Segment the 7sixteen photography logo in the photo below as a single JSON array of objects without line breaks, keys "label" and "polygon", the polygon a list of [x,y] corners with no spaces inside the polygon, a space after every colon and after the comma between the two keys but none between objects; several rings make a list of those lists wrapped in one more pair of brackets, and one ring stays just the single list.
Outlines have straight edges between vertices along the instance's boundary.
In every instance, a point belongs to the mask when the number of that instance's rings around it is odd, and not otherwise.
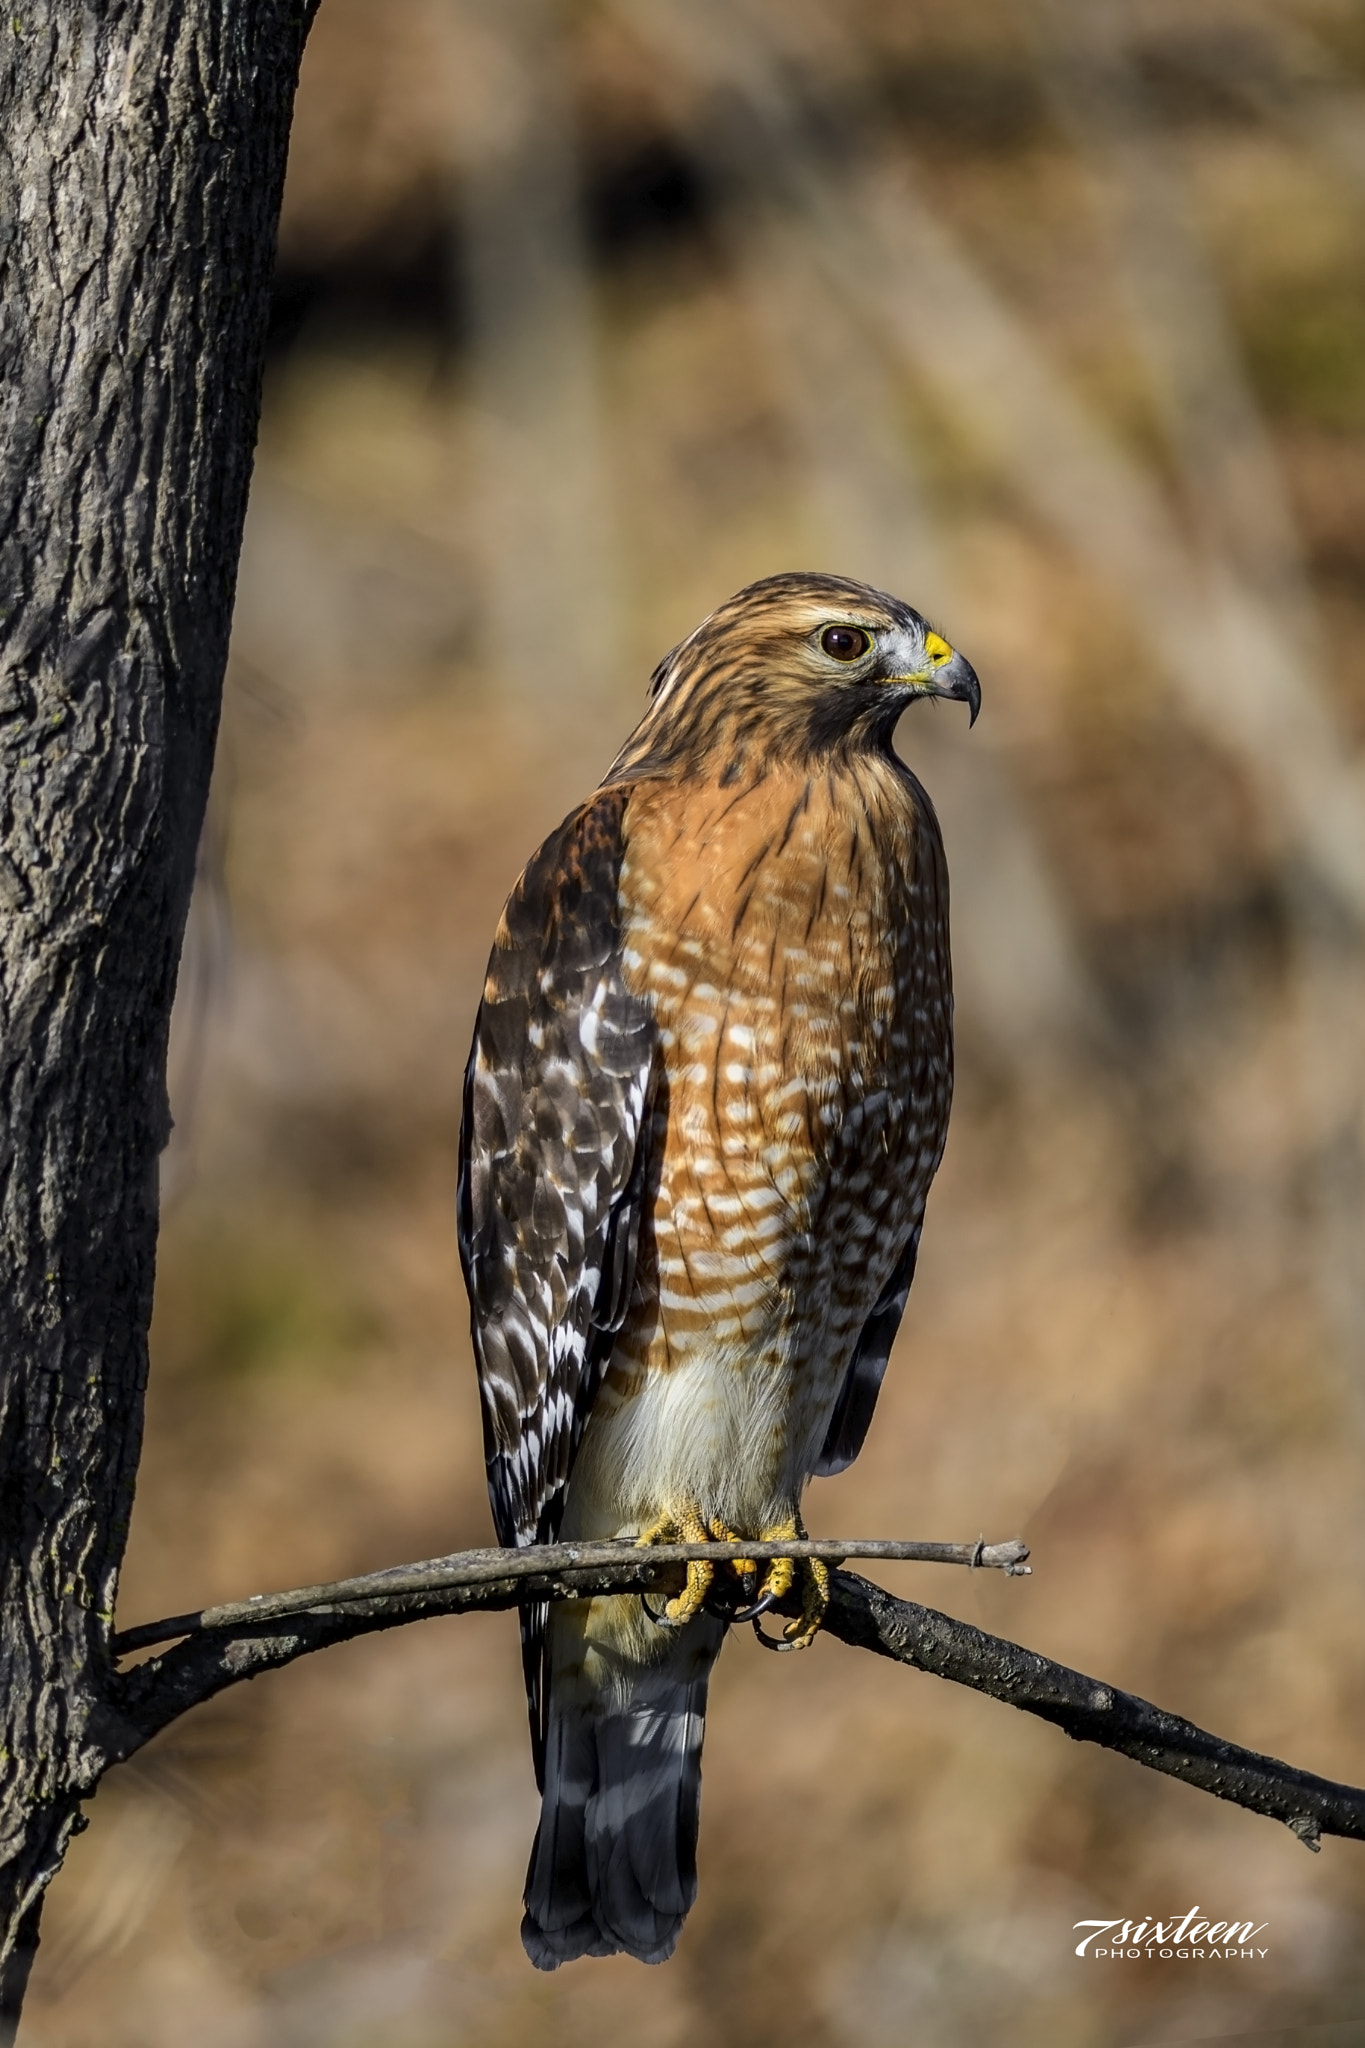
[{"label": "7sixteen photography logo", "polygon": [[1119,1959],[1168,1959],[1217,1961],[1265,1959],[1269,1947],[1256,1945],[1256,1937],[1266,1932],[1269,1923],[1201,1920],[1197,1906],[1177,1921],[1084,1920],[1073,1924],[1073,1931],[1089,1930],[1075,1948],[1075,1955]]}]

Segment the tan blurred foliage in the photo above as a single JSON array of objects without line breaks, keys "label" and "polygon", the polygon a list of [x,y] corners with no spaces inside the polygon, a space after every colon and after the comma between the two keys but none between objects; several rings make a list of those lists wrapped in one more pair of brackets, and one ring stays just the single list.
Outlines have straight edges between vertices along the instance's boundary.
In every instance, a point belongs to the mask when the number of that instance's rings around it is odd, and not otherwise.
[{"label": "tan blurred foliage", "polygon": [[[489,1527],[451,1211],[462,1065],[492,925],[521,860],[613,755],[659,654],[736,586],[782,567],[824,566],[888,583],[961,641],[986,687],[980,727],[917,713],[900,741],[942,808],[953,876],[962,1078],[905,1330],[865,1456],[807,1503],[819,1532],[1029,1538],[1037,1576],[1024,1583],[893,1567],[887,1581],[1310,1769],[1365,1780],[1365,1311],[1361,1296],[1365,683],[1365,30],[1354,5],[931,0],[325,0],[305,69],[282,234],[281,337],[270,373],[214,804],[184,971],[147,1449],[121,1609],[126,1620],[483,1542]],[[198,1713],[106,1786],[51,1902],[28,2025],[35,2048],[518,2048],[523,2045],[1092,2048],[1283,2030],[1276,2040],[1363,2041],[1365,1858],[1335,1840],[1315,1859],[1285,1832],[976,1699],[825,1643],[788,1665],[736,1638],[719,1668],[708,1739],[699,1903],[674,1962],[653,1972],[619,1960],[536,1977],[516,1939],[535,1806],[512,1624],[491,1616],[427,1625],[318,1657]],[[1251,1965],[1076,1959],[1074,1920],[1180,1911],[1268,1921],[1270,1956]]]}]

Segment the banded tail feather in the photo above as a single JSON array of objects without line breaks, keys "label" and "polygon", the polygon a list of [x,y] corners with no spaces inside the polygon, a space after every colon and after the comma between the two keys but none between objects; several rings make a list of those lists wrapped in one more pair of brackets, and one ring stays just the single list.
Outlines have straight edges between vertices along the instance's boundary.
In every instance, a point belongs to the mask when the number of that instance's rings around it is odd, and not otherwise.
[{"label": "banded tail feather", "polygon": [[545,1971],[581,1957],[625,1953],[644,1963],[661,1963],[671,1955],[696,1894],[696,1859],[704,1720],[710,1672],[724,1637],[724,1624],[705,1615],[664,1644],[660,1660],[641,1667],[622,1660],[614,1681],[603,1686],[583,1682],[581,1609],[558,1610],[551,1624],[553,1644],[545,1742],[543,1805],[527,1876],[522,1940],[531,1962]]}]

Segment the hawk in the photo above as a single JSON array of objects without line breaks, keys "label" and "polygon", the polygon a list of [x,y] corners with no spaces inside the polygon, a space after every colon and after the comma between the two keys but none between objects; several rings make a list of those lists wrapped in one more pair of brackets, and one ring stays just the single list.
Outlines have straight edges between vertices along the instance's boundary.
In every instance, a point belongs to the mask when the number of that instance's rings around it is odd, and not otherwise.
[{"label": "hawk", "polygon": [[[751,585],[710,615],[654,672],[648,709],[600,785],[533,856],[510,896],[494,942],[466,1076],[457,1215],[481,1394],[491,1501],[500,1541],[779,1539],[802,1535],[801,1498],[808,1477],[842,1471],[860,1451],[911,1283],[927,1194],[944,1146],[953,1081],[946,858],[931,801],[891,746],[898,717],[919,696],[980,701],[974,670],[908,604],[839,576],[786,574]],[[811,1641],[829,1596],[823,1565],[727,1566],[725,1587],[703,1563],[659,1614],[634,1595],[523,1609],[524,1660],[542,1814],[528,1870],[522,1940],[537,1967],[623,1951],[650,1963],[670,1955],[695,1894],[701,1746],[708,1678],[728,1625],[799,1593],[780,1648]]]}]

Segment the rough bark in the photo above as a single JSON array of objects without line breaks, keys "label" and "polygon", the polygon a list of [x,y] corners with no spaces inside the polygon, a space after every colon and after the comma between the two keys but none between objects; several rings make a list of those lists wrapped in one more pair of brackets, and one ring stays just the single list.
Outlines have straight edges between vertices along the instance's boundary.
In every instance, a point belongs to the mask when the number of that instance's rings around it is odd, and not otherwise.
[{"label": "rough bark", "polygon": [[39,0],[5,16],[0,90],[0,982],[0,2015],[0,2040],[16,2021],[45,1885],[60,1862],[105,1753],[110,1627],[140,1444],[157,1215],[156,1160],[169,1128],[164,1079],[169,1010],[209,777],[258,409],[270,278],[293,92],[311,7],[303,0]]}]

